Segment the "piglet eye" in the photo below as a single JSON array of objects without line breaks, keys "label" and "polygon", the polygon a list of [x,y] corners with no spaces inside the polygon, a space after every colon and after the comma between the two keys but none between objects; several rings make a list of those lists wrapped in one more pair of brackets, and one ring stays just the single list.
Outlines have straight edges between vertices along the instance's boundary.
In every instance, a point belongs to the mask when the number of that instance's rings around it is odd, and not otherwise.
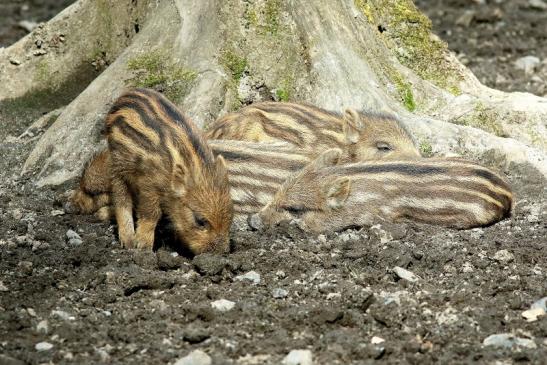
[{"label": "piglet eye", "polygon": [[388,152],[393,150],[393,148],[388,143],[384,142],[378,142],[376,145],[376,147],[379,151],[384,152]]},{"label": "piglet eye", "polygon": [[290,206],[286,207],[283,207],[283,209],[290,213],[290,214],[298,216],[303,214],[305,213],[307,209],[303,206]]},{"label": "piglet eye", "polygon": [[210,227],[210,225],[208,221],[202,216],[198,213],[194,213],[194,218],[196,226],[200,229],[206,229]]}]

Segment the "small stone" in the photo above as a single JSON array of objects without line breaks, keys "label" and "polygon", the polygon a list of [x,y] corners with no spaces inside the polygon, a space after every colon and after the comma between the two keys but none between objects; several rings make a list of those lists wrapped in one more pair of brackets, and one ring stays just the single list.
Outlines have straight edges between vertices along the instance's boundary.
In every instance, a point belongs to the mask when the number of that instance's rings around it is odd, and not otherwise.
[{"label": "small stone", "polygon": [[513,261],[514,259],[514,255],[507,250],[503,249],[496,252],[493,257],[494,259],[495,260],[502,263],[509,263]]},{"label": "small stone", "polygon": [[47,51],[43,49],[41,49],[33,51],[33,55],[36,56],[41,56],[47,54]]},{"label": "small stone", "polygon": [[320,244],[325,244],[327,241],[327,239],[325,235],[324,234],[320,234],[317,238],[317,242]]},{"label": "small stone", "polygon": [[20,220],[22,218],[23,214],[21,210],[20,209],[16,209],[11,212],[12,217],[16,220]]},{"label": "small stone", "polygon": [[193,351],[186,356],[180,359],[175,362],[175,365],[211,365],[212,361],[211,357],[201,350],[198,349]]},{"label": "small stone", "polygon": [[371,340],[371,344],[380,344],[386,341],[382,338],[381,337],[373,336]]},{"label": "small stone", "polygon": [[47,320],[43,320],[39,322],[36,327],[36,331],[40,333],[47,334],[49,331],[49,325]]},{"label": "small stone", "polygon": [[393,272],[400,278],[404,280],[406,280],[410,282],[417,282],[420,278],[412,272],[403,268],[397,266],[393,268]]},{"label": "small stone", "polygon": [[53,310],[51,313],[52,316],[55,316],[63,320],[68,321],[74,321],[75,319],[75,317],[68,313],[64,311],[58,310]]},{"label": "small stone", "polygon": [[393,237],[390,232],[385,231],[382,227],[382,226],[378,224],[379,225],[375,225],[370,228],[370,232],[377,236],[380,240],[380,243],[383,244],[389,242],[393,240]]},{"label": "small stone", "polygon": [[74,231],[70,229],[66,231],[66,236],[68,240],[73,239],[81,239],[80,235]]},{"label": "small stone", "polygon": [[235,280],[244,281],[244,280],[249,281],[256,285],[257,283],[258,285],[261,281],[261,277],[260,274],[255,271],[250,271],[242,275],[240,275],[235,277]]},{"label": "small stone", "polygon": [[50,213],[51,216],[60,216],[65,214],[65,211],[63,210],[55,209],[57,210],[52,210]]},{"label": "small stone", "polygon": [[540,308],[547,312],[547,297],[544,297],[535,302],[531,305],[531,309],[538,308]]},{"label": "small stone", "polygon": [[254,230],[260,230],[264,228],[264,224],[262,220],[258,214],[251,214],[253,215],[249,215],[248,220],[248,222],[247,222],[250,228]]},{"label": "small stone", "polygon": [[101,360],[102,363],[106,363],[110,362],[110,356],[108,352],[104,349],[100,348],[95,349],[95,351],[99,356]]},{"label": "small stone", "polygon": [[476,13],[474,10],[466,10],[455,22],[456,25],[459,25],[464,27],[468,27],[471,23],[475,17]]},{"label": "small stone", "polygon": [[35,345],[35,349],[38,351],[46,351],[50,350],[54,347],[53,344],[46,342],[40,342]]},{"label": "small stone", "polygon": [[523,312],[522,314],[523,318],[525,318],[527,322],[533,322],[538,320],[538,319],[546,314],[546,311],[542,308],[532,308],[534,309],[529,309]]},{"label": "small stone", "polygon": [[17,66],[21,64],[22,63],[18,60],[14,58],[9,58],[9,62],[13,65]]},{"label": "small stone", "polygon": [[32,317],[36,317],[36,313],[34,309],[32,308],[28,308],[26,309],[28,314]]},{"label": "small stone", "polygon": [[1,281],[0,282],[0,292],[4,292],[9,291],[8,287]]},{"label": "small stone", "polygon": [[491,346],[499,348],[523,348],[534,349],[537,347],[534,341],[530,339],[520,338],[512,334],[508,333],[501,334],[497,334],[491,335],[484,339],[483,344],[485,346]]},{"label": "small stone", "polygon": [[313,363],[312,352],[309,350],[291,350],[287,356],[282,360],[282,365],[312,365]]},{"label": "small stone", "polygon": [[526,75],[532,74],[540,63],[540,59],[538,57],[532,56],[526,56],[520,58],[515,61],[515,67],[520,70],[524,71]]},{"label": "small stone", "polygon": [[281,270],[279,270],[274,274],[279,278],[285,278],[286,276],[285,272]]},{"label": "small stone", "polygon": [[288,293],[288,291],[284,289],[280,288],[276,288],[272,290],[272,295],[275,299],[279,299],[287,297]]},{"label": "small stone", "polygon": [[224,299],[220,299],[215,301],[211,302],[211,306],[215,309],[221,312],[225,312],[229,311],[234,308],[236,303],[235,302]]},{"label": "small stone", "polygon": [[44,250],[49,248],[50,246],[48,242],[34,241],[32,245],[32,251]]},{"label": "small stone", "polygon": [[332,292],[334,293],[328,293],[327,296],[327,298],[325,299],[329,300],[341,298],[341,294],[340,293],[336,293]]},{"label": "small stone", "polygon": [[68,241],[69,244],[73,246],[78,246],[82,244],[83,242],[82,240],[77,238],[73,238]]},{"label": "small stone", "polygon": [[529,0],[528,3],[531,8],[539,10],[546,10],[547,8],[547,4],[542,0]]},{"label": "small stone", "polygon": [[37,22],[27,20],[23,20],[18,22],[18,26],[26,31],[30,33],[38,24]]},{"label": "small stone", "polygon": [[210,338],[210,333],[209,335],[208,331],[203,328],[199,327],[189,327],[188,329],[187,327],[183,336],[183,340],[190,343],[191,344],[195,344],[200,343],[206,340],[206,339]]},{"label": "small stone", "polygon": [[465,273],[471,273],[475,270],[474,269],[472,264],[468,262],[464,262],[464,264],[462,266],[462,272]]}]

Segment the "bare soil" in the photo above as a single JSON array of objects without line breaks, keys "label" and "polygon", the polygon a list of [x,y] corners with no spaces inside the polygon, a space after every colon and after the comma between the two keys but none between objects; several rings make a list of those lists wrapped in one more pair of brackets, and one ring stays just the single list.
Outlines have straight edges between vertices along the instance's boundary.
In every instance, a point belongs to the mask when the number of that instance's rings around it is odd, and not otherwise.
[{"label": "bare soil", "polygon": [[[263,232],[241,231],[232,233],[232,253],[224,256],[202,255],[192,258],[176,256],[168,246],[153,253],[119,249],[114,226],[96,221],[93,217],[64,214],[60,197],[71,185],[37,190],[31,178],[19,176],[20,168],[36,140],[31,137],[15,140],[37,116],[36,110],[16,114],[10,109],[0,108],[0,124],[9,123],[10,136],[0,133],[0,315],[0,364],[161,364],[172,363],[197,348],[213,357],[213,364],[279,364],[291,349],[311,349],[316,364],[426,363],[525,363],[544,364],[547,357],[547,316],[531,323],[522,319],[522,312],[538,299],[547,296],[547,204],[545,179],[527,165],[513,165],[505,170],[517,195],[515,211],[510,219],[483,229],[458,231],[423,225],[384,225],[379,228],[343,232],[325,237],[310,237],[289,224]],[[527,79],[501,66],[496,59],[505,47],[503,37],[482,37],[480,22],[464,30],[472,42],[455,44],[471,61],[487,41],[497,44],[491,57],[482,56],[492,67],[480,70],[508,75],[507,90],[529,85]],[[512,333],[518,337],[532,340],[535,347],[496,348],[482,345],[484,338],[496,333]],[[454,15],[470,4],[462,0],[445,2],[419,1],[431,17],[441,10]],[[503,13],[520,20],[506,24],[524,30],[537,15],[518,6]],[[397,266],[408,269],[421,278],[414,283],[398,278],[392,270]],[[546,56],[547,43],[538,36],[522,54],[533,51]],[[212,308],[211,303],[222,298],[236,303],[234,309],[223,313]],[[257,284],[235,278],[250,271],[261,274]],[[505,9],[514,2],[487,3],[480,7]],[[67,240],[67,230],[78,232],[82,242]],[[35,346],[42,341],[54,345],[50,350],[38,351]],[[384,342],[372,344],[373,336],[382,338]],[[446,18],[440,31],[450,29]],[[484,165],[495,165],[495,161],[483,160]],[[169,233],[161,232],[164,241],[168,241]],[[287,290],[284,298],[277,289]]]}]

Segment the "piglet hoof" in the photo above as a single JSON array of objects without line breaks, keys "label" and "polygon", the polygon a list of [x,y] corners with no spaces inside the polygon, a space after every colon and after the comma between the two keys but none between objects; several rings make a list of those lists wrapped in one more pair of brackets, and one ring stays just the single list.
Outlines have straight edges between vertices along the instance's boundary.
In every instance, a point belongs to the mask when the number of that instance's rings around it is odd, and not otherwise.
[{"label": "piglet hoof", "polygon": [[134,242],[134,247],[141,250],[145,250],[152,251],[153,247],[153,241],[149,242],[144,240],[139,240],[137,238]]},{"label": "piglet hoof", "polygon": [[135,248],[134,241],[132,237],[126,238],[120,236],[120,242],[122,247],[128,249],[130,249]]},{"label": "piglet hoof", "polygon": [[94,215],[97,219],[101,221],[106,222],[112,219],[111,207],[107,206],[106,206],[97,210],[94,214]]}]

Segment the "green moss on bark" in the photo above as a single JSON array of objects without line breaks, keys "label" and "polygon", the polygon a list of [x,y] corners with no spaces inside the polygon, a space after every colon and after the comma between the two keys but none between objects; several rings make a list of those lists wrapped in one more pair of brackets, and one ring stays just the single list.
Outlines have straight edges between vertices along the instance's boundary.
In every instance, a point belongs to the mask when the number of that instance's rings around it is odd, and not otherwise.
[{"label": "green moss on bark", "polygon": [[237,82],[241,79],[247,67],[247,61],[245,57],[241,56],[232,50],[225,50],[222,54],[220,61],[221,63],[232,76],[233,80]]},{"label": "green moss on bark", "polygon": [[134,87],[142,87],[151,88],[162,92],[170,99],[176,102],[180,101],[189,91],[197,75],[194,71],[181,66],[174,62],[170,61],[168,53],[161,50],[154,50],[140,55],[129,60],[127,64],[128,69],[133,71],[134,76],[127,82]]},{"label": "green moss on bark", "polygon": [[432,33],[431,21],[417,9],[412,0],[354,0],[355,4],[375,28],[381,27],[384,31],[378,34],[389,43],[386,43],[401,64],[411,69],[419,76],[456,95],[461,93],[459,86],[461,77],[447,59],[448,49],[446,44]]},{"label": "green moss on bark", "polygon": [[497,111],[493,108],[488,108],[483,104],[479,102],[475,106],[473,112],[466,115],[462,118],[455,120],[453,123],[478,128],[495,135],[501,137],[506,136],[502,126],[499,121],[501,117]]}]

